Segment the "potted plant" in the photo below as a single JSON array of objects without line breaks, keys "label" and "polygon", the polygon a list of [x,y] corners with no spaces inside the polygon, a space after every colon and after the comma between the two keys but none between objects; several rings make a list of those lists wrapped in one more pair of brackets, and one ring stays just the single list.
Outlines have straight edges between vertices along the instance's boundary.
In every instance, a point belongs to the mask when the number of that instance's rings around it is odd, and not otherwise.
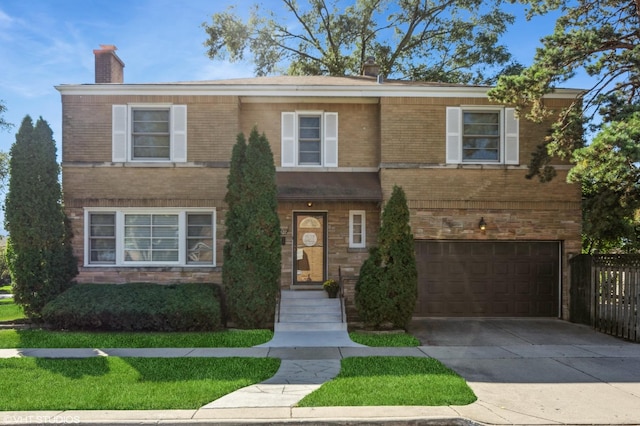
[{"label": "potted plant", "polygon": [[339,285],[337,281],[333,279],[328,279],[323,283],[323,287],[324,289],[328,294],[329,298],[336,298],[339,290]]}]

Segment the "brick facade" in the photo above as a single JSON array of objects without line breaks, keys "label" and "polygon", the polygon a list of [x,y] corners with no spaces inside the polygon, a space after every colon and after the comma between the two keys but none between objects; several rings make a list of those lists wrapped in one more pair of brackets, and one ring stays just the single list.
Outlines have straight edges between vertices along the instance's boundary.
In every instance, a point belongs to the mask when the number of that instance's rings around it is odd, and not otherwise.
[{"label": "brick facade", "polygon": [[[567,165],[560,164],[558,177],[548,184],[526,179],[526,165],[531,153],[547,134],[548,127],[520,120],[519,165],[447,165],[445,159],[445,113],[448,106],[491,105],[486,97],[393,95],[393,90],[369,95],[364,88],[359,96],[343,96],[338,85],[330,95],[315,92],[308,94],[315,86],[302,86],[300,95],[276,96],[277,86],[267,94],[253,93],[250,85],[221,90],[214,83],[213,87],[160,85],[148,88],[122,85],[122,89],[92,92],[91,86],[61,90],[63,109],[63,182],[65,207],[74,231],[74,250],[80,261],[79,282],[112,282],[151,281],[155,282],[220,281],[223,263],[225,197],[228,169],[233,145],[239,132],[248,134],[255,125],[270,141],[276,165],[281,163],[281,113],[295,111],[338,112],[339,150],[338,169],[316,168],[312,171],[373,171],[379,173],[383,203],[318,200],[310,208],[303,202],[280,202],[278,211],[282,226],[288,229],[282,249],[281,287],[288,288],[293,281],[292,224],[294,211],[326,212],[328,225],[328,277],[337,277],[339,266],[345,276],[356,276],[369,248],[376,244],[381,208],[390,195],[394,184],[401,186],[407,194],[414,237],[418,240],[455,240],[562,241],[562,317],[568,314],[569,287],[567,262],[570,256],[580,252],[581,215],[579,186],[565,183]],[[86,265],[84,257],[85,232],[84,210],[91,207],[120,208],[213,208],[216,213],[216,267],[111,267]],[[112,163],[112,105],[166,104],[187,106],[187,161],[183,163]],[[364,210],[366,214],[367,249],[350,249],[348,245],[349,210]],[[549,99],[548,104],[558,108],[570,101],[563,99]],[[355,280],[349,279],[346,291],[352,302]],[[477,225],[481,216],[488,224],[486,232],[480,232]],[[363,86],[368,90],[389,89],[375,84]]]}]

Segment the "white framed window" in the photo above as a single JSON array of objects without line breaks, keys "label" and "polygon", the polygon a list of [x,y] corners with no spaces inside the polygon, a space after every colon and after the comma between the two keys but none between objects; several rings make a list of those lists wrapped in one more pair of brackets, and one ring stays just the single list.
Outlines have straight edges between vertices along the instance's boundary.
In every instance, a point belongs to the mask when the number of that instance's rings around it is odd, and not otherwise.
[{"label": "white framed window", "polygon": [[349,248],[366,248],[366,219],[365,211],[361,210],[349,210]]},{"label": "white framed window", "polygon": [[448,107],[446,111],[446,162],[456,164],[519,164],[519,123],[513,108],[480,107]]},{"label": "white framed window", "polygon": [[338,167],[338,113],[334,112],[312,111],[299,111],[297,112],[283,112],[281,124],[281,161],[282,167]]},{"label": "white framed window", "polygon": [[186,162],[186,141],[187,110],[186,105],[154,104],[132,104],[128,105],[112,105],[112,162]]},{"label": "white framed window", "polygon": [[190,265],[215,266],[215,210],[207,209],[129,209],[110,210],[91,208],[85,210],[85,266],[179,266]]}]

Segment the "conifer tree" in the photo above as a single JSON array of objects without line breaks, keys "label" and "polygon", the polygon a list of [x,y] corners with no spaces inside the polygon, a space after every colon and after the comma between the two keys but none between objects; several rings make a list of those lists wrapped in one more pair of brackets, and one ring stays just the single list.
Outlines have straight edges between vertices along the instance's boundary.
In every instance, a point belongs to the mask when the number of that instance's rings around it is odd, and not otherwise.
[{"label": "conifer tree", "polygon": [[254,127],[250,135],[248,145],[243,150],[244,136],[239,136],[234,150],[235,158],[231,163],[235,170],[230,170],[228,189],[226,200],[230,203],[226,222],[228,243],[225,247],[224,280],[230,314],[233,320],[241,327],[256,327],[272,321],[275,310],[276,297],[279,287],[281,257],[280,234],[280,224],[277,212],[277,192],[275,178],[275,166],[272,152],[267,138]]},{"label": "conifer tree", "polygon": [[392,305],[389,320],[395,327],[406,328],[410,321],[414,310],[417,297],[417,271],[414,246],[414,241],[410,226],[410,215],[404,190],[400,187],[394,186],[391,196],[382,213],[382,222],[378,239],[382,265],[384,265],[384,280],[387,290],[388,297]]},{"label": "conifer tree", "polygon": [[414,248],[414,243],[410,225],[410,216],[404,191],[399,186],[394,186],[392,194],[385,207],[382,214],[382,222],[378,238],[378,246],[370,251],[370,256],[363,264],[359,279],[356,285],[356,307],[361,317],[367,325],[378,327],[385,323],[391,323],[393,326],[406,329],[412,316],[417,298],[417,271]]},{"label": "conifer tree", "polygon": [[32,118],[25,116],[10,152],[9,173],[9,189],[5,202],[5,228],[9,233],[7,257],[16,302],[22,306],[27,316],[38,321],[44,306],[68,287],[77,273],[77,264],[72,252],[70,230],[62,206],[62,194],[59,179],[59,167],[56,161],[56,149],[51,130],[47,122],[40,117],[34,128]]}]

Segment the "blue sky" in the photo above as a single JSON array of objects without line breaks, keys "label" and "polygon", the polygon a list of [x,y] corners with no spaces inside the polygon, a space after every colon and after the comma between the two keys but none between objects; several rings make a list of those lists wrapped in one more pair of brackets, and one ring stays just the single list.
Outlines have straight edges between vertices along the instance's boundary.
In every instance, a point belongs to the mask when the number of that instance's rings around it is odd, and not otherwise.
[{"label": "blue sky", "polygon": [[[207,56],[204,44],[206,35],[200,24],[210,21],[211,14],[225,10],[232,3],[242,10],[253,4],[254,0],[227,1],[193,0],[181,1],[163,0],[1,0],[0,5],[0,98],[8,109],[3,118],[16,126],[9,132],[0,131],[0,151],[9,151],[22,120],[27,113],[35,120],[41,116],[50,124],[60,152],[61,134],[61,115],[60,96],[53,86],[68,83],[92,83],[94,78],[94,50],[101,44],[117,45],[118,54],[125,64],[124,77],[125,83],[163,82],[219,79],[251,76],[252,65],[245,63],[212,62]],[[518,14],[516,22],[504,39],[517,60],[525,65],[531,63],[540,36],[552,32],[553,20],[546,18],[528,22],[524,20],[521,6],[506,5],[510,11]],[[280,7],[280,0],[262,0],[263,7],[276,9]]]}]

